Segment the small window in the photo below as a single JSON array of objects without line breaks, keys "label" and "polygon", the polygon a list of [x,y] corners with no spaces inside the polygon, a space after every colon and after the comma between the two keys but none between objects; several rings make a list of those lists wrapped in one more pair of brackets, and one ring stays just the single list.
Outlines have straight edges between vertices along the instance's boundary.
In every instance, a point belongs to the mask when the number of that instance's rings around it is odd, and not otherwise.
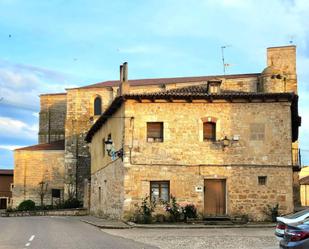
[{"label": "small window", "polygon": [[10,191],[13,191],[14,185],[12,182],[10,185]]},{"label": "small window", "polygon": [[102,199],[101,192],[101,187],[98,188],[99,194],[98,192],[99,196],[98,195],[99,198],[99,203],[101,206],[101,197]]},{"label": "small window", "polygon": [[266,185],[267,181],[267,176],[258,176],[258,184],[261,185]]},{"label": "small window", "polygon": [[203,137],[204,141],[206,140],[210,140],[215,141],[216,139],[216,123],[212,122],[204,122],[203,125]]},{"label": "small window", "polygon": [[106,138],[103,138],[102,143],[102,149],[103,157],[105,157],[106,150],[105,139]]},{"label": "small window", "polygon": [[153,181],[151,182],[150,183],[150,196],[152,200],[157,201],[161,200],[164,201],[169,201],[170,195],[170,186],[169,181]]},{"label": "small window", "polygon": [[163,142],[163,122],[148,122],[147,125],[147,142]]},{"label": "small window", "polygon": [[94,101],[94,115],[101,115],[102,111],[102,102],[101,97],[96,97]]},{"label": "small window", "polygon": [[60,198],[61,196],[61,190],[59,189],[52,189],[52,197],[55,198]]}]

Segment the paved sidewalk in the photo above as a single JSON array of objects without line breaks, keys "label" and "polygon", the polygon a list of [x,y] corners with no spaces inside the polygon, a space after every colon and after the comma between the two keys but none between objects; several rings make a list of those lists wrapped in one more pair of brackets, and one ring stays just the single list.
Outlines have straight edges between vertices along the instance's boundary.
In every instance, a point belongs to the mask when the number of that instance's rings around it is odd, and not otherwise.
[{"label": "paved sidewalk", "polygon": [[113,229],[128,229],[133,227],[119,220],[114,220],[98,218],[93,216],[84,216],[79,218],[81,221],[95,226],[100,228]]},{"label": "paved sidewalk", "polygon": [[252,223],[237,225],[239,224],[225,225],[206,225],[201,223],[197,224],[180,223],[162,224],[158,223],[152,224],[138,224],[131,222],[126,223],[122,221],[118,220],[114,220],[98,218],[93,216],[84,216],[79,218],[82,221],[100,228],[113,229],[128,229],[133,228],[156,229],[207,229],[214,228],[212,229],[229,228],[274,228],[276,224],[272,223]]}]

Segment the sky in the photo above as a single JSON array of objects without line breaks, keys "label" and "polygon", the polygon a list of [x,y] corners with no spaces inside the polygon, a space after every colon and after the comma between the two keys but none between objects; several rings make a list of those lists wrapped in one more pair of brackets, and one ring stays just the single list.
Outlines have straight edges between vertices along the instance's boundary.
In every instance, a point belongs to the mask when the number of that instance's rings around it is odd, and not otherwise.
[{"label": "sky", "polygon": [[109,0],[51,0],[47,1],[27,0],[0,0],[0,168],[13,168],[13,148],[37,144],[39,101],[39,94],[46,93],[64,92],[66,88],[86,85],[108,80],[118,79],[119,65],[125,61],[129,63],[129,79],[144,78],[213,75],[222,74],[221,46],[227,46],[225,53],[226,62],[232,65],[227,70],[228,74],[261,72],[266,66],[266,47],[294,44],[297,46],[297,67],[300,101],[300,114],[302,118],[302,126],[300,130],[300,145],[303,156],[303,163],[309,165],[309,120],[309,0],[147,0]]}]

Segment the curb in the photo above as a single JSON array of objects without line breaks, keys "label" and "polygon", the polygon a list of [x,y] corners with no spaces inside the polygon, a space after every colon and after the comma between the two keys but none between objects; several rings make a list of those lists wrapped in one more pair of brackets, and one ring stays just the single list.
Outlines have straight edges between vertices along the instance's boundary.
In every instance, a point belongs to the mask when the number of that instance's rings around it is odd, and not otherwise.
[{"label": "curb", "polygon": [[127,225],[128,226],[122,225],[124,226],[118,225],[119,226],[113,225],[100,225],[94,222],[93,222],[86,220],[81,219],[79,220],[85,223],[89,224],[102,229],[131,229],[134,227]]},{"label": "curb", "polygon": [[152,225],[138,224],[131,222],[125,222],[126,225],[117,225],[100,225],[95,222],[88,221],[88,220],[81,219],[79,220],[83,222],[97,227],[103,229],[131,229],[135,228],[140,229],[214,229],[235,228],[275,228],[276,224],[254,224],[234,225]]}]

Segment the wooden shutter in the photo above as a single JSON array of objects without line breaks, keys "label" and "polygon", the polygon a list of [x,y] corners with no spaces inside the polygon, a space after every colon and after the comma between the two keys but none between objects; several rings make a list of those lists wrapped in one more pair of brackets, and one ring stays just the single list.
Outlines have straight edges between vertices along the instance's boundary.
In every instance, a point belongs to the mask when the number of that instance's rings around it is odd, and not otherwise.
[{"label": "wooden shutter", "polygon": [[216,123],[212,122],[205,122],[203,125],[203,132],[204,140],[215,140],[216,138]]},{"label": "wooden shutter", "polygon": [[147,125],[147,139],[150,138],[161,140],[163,140],[163,122],[148,122]]}]

